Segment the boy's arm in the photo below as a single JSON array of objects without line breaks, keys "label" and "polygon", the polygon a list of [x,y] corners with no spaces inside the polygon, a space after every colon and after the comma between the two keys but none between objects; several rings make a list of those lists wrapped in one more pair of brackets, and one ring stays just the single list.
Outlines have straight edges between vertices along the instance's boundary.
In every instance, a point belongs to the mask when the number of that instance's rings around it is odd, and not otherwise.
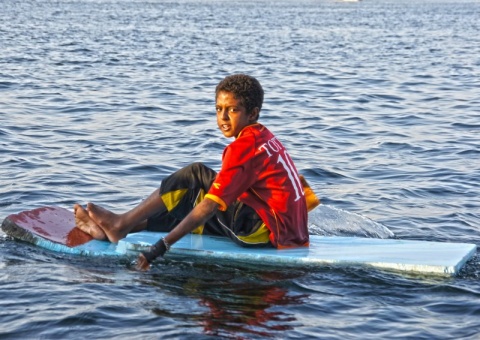
[{"label": "boy's arm", "polygon": [[161,256],[166,252],[167,244],[172,245],[184,236],[192,231],[200,225],[204,225],[207,220],[212,217],[219,206],[219,204],[208,198],[206,198],[198,204],[165,238],[160,240],[151,248],[149,252],[143,253],[140,254],[137,260],[136,268],[140,270],[145,270],[149,269],[151,263],[156,257]]}]

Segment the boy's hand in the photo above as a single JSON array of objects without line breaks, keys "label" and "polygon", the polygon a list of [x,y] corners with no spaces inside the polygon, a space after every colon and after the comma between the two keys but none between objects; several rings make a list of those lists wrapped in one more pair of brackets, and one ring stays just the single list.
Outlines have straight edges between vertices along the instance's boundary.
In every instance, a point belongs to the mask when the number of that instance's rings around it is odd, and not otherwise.
[{"label": "boy's hand", "polygon": [[139,271],[146,271],[150,269],[150,264],[143,254],[141,252],[138,257],[135,265],[135,269]]},{"label": "boy's hand", "polygon": [[137,270],[144,271],[148,270],[150,268],[150,264],[158,257],[163,257],[166,252],[168,251],[169,247],[164,238],[161,238],[157,243],[150,247],[148,251],[142,252],[139,255],[136,262],[135,267]]}]

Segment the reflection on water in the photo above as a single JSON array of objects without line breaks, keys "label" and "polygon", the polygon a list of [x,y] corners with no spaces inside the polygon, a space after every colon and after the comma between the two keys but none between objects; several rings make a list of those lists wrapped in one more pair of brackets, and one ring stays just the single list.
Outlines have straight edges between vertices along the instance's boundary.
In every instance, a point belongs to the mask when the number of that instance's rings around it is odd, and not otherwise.
[{"label": "reflection on water", "polygon": [[[196,320],[203,328],[203,333],[210,336],[235,337],[278,337],[282,331],[293,329],[298,323],[294,314],[288,312],[289,307],[300,306],[308,300],[309,294],[289,292],[288,288],[283,287],[277,283],[293,279],[303,274],[299,272],[282,273],[277,271],[267,271],[257,272],[253,270],[221,268],[214,266],[197,264],[187,275],[183,273],[181,278],[177,277],[171,277],[172,273],[152,274],[148,281],[141,282],[160,288],[164,294],[166,288],[176,294],[181,294],[196,301],[201,308],[188,317]],[[182,316],[160,306],[152,307],[152,312],[161,317],[167,317],[182,318]],[[175,283],[174,287],[171,283]]]}]

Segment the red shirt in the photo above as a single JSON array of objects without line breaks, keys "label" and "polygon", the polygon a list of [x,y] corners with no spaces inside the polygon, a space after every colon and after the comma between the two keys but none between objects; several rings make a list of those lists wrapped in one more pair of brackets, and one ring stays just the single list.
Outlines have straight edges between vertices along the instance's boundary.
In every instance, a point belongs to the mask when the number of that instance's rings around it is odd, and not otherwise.
[{"label": "red shirt", "polygon": [[255,124],[246,127],[232,143],[225,148],[222,159],[222,167],[206,196],[220,204],[222,210],[237,199],[254,209],[270,230],[270,240],[275,247],[280,248],[302,246],[308,246],[309,239],[308,232],[308,217],[303,188],[297,171],[290,157],[281,143],[267,128],[260,124]]}]

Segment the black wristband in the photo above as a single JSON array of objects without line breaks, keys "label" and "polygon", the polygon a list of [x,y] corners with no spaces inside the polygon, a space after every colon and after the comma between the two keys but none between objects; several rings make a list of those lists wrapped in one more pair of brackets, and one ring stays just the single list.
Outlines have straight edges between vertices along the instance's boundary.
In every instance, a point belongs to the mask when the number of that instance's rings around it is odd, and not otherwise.
[{"label": "black wristband", "polygon": [[159,256],[163,257],[167,250],[168,250],[165,242],[163,238],[162,238],[154,245],[150,247],[149,251],[145,252],[141,252],[149,264]]}]

